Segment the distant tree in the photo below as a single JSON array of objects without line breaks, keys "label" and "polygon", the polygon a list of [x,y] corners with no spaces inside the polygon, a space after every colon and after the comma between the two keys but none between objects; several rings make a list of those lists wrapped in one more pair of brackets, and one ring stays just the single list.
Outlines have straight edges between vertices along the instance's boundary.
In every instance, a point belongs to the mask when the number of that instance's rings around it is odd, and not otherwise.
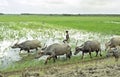
[{"label": "distant tree", "polygon": [[21,15],[32,15],[29,13],[21,13]]},{"label": "distant tree", "polygon": [[64,16],[71,16],[71,14],[61,14]]},{"label": "distant tree", "polygon": [[4,15],[4,13],[0,13],[0,15]]}]

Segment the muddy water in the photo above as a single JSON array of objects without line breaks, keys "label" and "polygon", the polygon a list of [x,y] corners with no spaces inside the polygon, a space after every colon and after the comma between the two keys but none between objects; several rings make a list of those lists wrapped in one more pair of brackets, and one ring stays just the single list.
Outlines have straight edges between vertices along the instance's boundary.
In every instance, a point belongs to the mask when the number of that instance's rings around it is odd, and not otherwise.
[{"label": "muddy water", "polygon": [[[120,77],[120,61],[117,62],[113,59],[115,58],[110,57],[112,58],[98,59],[100,60],[96,59],[97,60],[79,62],[71,64],[72,63],[68,64],[53,65],[49,65],[49,67],[38,68],[34,69],[36,68],[31,69],[27,69],[22,72],[21,71],[17,73],[13,72],[6,74],[6,77],[8,76],[9,77],[19,77],[27,75],[31,77]],[[35,76],[35,74],[39,75],[40,76]]]},{"label": "muddy water", "polygon": [[71,71],[64,72],[66,71],[62,72],[62,70],[60,73],[59,69],[55,68],[53,72],[53,70],[48,72],[49,73],[45,74],[49,76],[40,76],[43,77],[120,77],[120,65],[107,65],[109,66],[95,67],[96,66],[92,67],[87,67],[83,69],[79,68],[75,68],[70,70]]},{"label": "muddy water", "polygon": [[[19,30],[15,30],[8,28],[10,27],[4,27],[4,24],[0,29],[3,32],[1,33],[0,33],[3,38],[2,39],[0,42],[0,68],[6,67],[7,66],[12,63],[16,61],[18,61],[22,58],[19,54],[19,49],[11,49],[11,47],[9,46],[11,46],[17,42],[18,41],[20,43],[27,40],[37,39],[41,41],[43,45],[44,44],[48,46],[54,43],[64,43],[62,42],[65,38],[65,33],[66,29],[61,30],[57,29],[58,30],[54,29],[38,29],[35,31],[30,29],[26,29],[24,28],[18,31]],[[78,44],[77,45],[81,45],[84,42],[88,40],[98,40],[101,44],[103,51],[104,49],[104,43],[112,37],[111,35],[102,35],[99,33],[95,33],[83,31],[74,30],[72,29],[67,30],[69,31],[70,37],[70,43],[69,43],[72,47],[72,51],[74,51],[74,47],[76,46],[76,41],[78,40]],[[10,25],[8,26],[13,26],[18,25],[14,23],[10,23]],[[43,59],[47,58],[45,57],[41,57],[40,60]],[[30,23],[25,24],[27,25]],[[7,33],[7,37],[6,35]]]}]

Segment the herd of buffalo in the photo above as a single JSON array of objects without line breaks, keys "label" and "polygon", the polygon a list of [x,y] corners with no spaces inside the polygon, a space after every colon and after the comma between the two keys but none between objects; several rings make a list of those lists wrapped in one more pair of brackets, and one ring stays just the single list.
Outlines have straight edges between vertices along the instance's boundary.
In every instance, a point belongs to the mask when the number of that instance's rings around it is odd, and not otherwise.
[{"label": "herd of buffalo", "polygon": [[[66,54],[66,58],[69,58],[70,59],[72,55],[71,46],[67,43],[61,43],[63,44],[56,43],[52,44],[47,47],[47,46],[43,48],[42,47],[41,42],[38,40],[27,40],[27,41],[17,44],[19,43],[17,43],[12,46],[12,48],[20,48],[20,52],[22,50],[28,51],[29,54],[31,49],[36,49],[37,53],[36,57],[35,57],[36,59],[39,58],[44,55],[49,55],[46,60],[45,63],[46,65],[48,61],[49,60],[52,58],[53,58],[54,63],[57,58],[57,56],[63,55]],[[75,49],[74,55],[78,54],[81,50],[82,54],[82,60],[84,56],[84,53],[89,53],[90,57],[91,58],[92,58],[91,53],[92,52],[96,52],[96,56],[98,56],[98,53],[101,57],[102,56],[101,51],[101,47],[100,42],[99,42],[96,40],[91,40],[93,41],[88,41],[84,42],[81,46],[76,46]],[[120,37],[115,37],[111,38],[106,44],[105,42],[105,51],[107,51],[106,57],[107,56],[108,58],[111,54],[112,55],[114,56],[116,60],[118,60],[120,55]]]}]

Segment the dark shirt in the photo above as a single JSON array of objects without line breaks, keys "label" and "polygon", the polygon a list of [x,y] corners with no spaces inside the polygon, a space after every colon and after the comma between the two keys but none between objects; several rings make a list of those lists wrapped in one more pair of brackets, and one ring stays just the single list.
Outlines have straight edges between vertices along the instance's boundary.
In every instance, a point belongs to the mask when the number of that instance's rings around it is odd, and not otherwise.
[{"label": "dark shirt", "polygon": [[66,35],[66,40],[70,39],[69,38],[69,34]]},{"label": "dark shirt", "polygon": [[68,42],[69,40],[69,34],[67,32],[66,37],[66,39],[62,41],[65,43],[65,41]]}]

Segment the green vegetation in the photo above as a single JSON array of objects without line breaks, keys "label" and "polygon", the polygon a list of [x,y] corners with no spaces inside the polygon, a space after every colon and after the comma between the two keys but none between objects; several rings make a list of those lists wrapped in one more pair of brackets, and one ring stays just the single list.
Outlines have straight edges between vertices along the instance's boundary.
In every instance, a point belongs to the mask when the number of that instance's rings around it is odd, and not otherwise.
[{"label": "green vegetation", "polygon": [[101,58],[98,54],[98,57],[95,57],[96,53],[92,53],[92,60],[89,55],[90,54],[85,54],[84,59],[81,59],[81,56],[83,55],[78,56],[74,56],[74,58],[72,55],[71,59],[67,59],[66,61],[66,57],[60,58],[58,56],[58,58],[55,63],[54,63],[52,59],[50,61],[49,60],[47,65],[44,64],[45,61],[44,60],[40,60],[40,62],[37,58],[35,61],[34,57],[35,59],[35,55],[29,54],[30,55],[23,58],[23,59],[15,63],[13,63],[15,64],[10,66],[6,69],[1,70],[4,72],[20,71],[27,69],[25,68],[33,69],[37,69],[41,68],[42,70],[42,68],[47,67],[59,65],[70,64],[75,64],[76,63],[88,61],[97,59],[101,59],[105,57],[105,51],[104,53],[103,51],[102,56]]},{"label": "green vegetation", "polygon": [[[13,31],[13,33],[10,34],[14,34],[16,35],[10,35],[10,38],[12,38],[14,38],[17,34],[20,38],[20,36],[23,36],[29,32],[30,30],[31,29],[37,32],[41,32],[38,30],[39,28],[45,30],[45,29],[49,29],[53,28],[57,30],[60,28],[60,29],[64,28],[67,29],[71,29],[84,30],[90,32],[97,32],[105,34],[114,34],[119,35],[120,33],[120,17],[114,16],[50,16],[32,15],[1,15],[0,18],[0,27],[4,27],[4,28],[0,30],[7,29],[8,31],[10,30],[8,29],[13,30],[9,32],[4,34],[3,36],[1,35],[0,35],[0,39],[7,38],[9,38],[9,37],[5,37],[4,35],[8,34]],[[48,65],[44,65],[44,61],[42,59],[41,61],[35,60],[33,59],[35,55],[31,55],[31,56],[24,57],[22,60],[17,62],[10,66],[6,69],[0,70],[4,72],[17,71],[21,71],[26,68],[41,68],[53,65],[58,65],[65,64],[81,62],[82,60],[80,58],[81,56],[74,57],[73,56],[71,60],[59,60],[61,59],[56,60],[56,64],[55,62],[54,64],[52,60],[48,62]],[[83,61],[87,61],[92,60],[91,58],[90,60],[88,53],[87,55]],[[99,57],[93,57],[93,59],[96,59],[101,58]],[[105,53],[103,51],[103,58],[105,57]],[[29,24],[25,25],[27,24],[23,22],[28,22]],[[1,32],[0,34],[1,34],[5,32]],[[17,33],[15,34],[15,32],[14,31],[16,31]],[[95,56],[95,54],[91,55],[94,56]],[[28,29],[28,31],[25,30]],[[37,37],[36,34],[35,37]],[[16,38],[18,38],[17,36]],[[25,33],[22,33],[23,32]]]},{"label": "green vegetation", "polygon": [[[44,23],[51,24],[55,27],[65,27],[74,29],[83,30],[95,32],[98,32],[108,34],[118,34],[119,36],[120,32],[120,17],[118,16],[49,16],[33,15],[1,15],[0,17],[0,21],[3,22],[40,22],[44,24]],[[38,28],[39,26],[40,25],[35,25],[37,26],[34,26],[35,27]],[[31,26],[29,24],[29,27],[34,27],[33,26]]]}]

